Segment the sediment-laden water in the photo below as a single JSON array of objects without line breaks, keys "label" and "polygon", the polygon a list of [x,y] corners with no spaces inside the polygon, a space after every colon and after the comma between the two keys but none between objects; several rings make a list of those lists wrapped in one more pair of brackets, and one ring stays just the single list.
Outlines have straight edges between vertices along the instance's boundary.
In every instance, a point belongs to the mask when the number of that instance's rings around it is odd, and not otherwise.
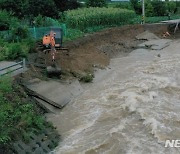
[{"label": "sediment-laden water", "polygon": [[169,139],[172,140],[180,139],[180,41],[178,40],[171,43],[171,45],[160,51],[148,51],[140,54],[135,52],[133,52],[127,57],[120,58],[111,60],[110,69],[98,75],[93,84],[88,87],[91,87],[87,90],[73,102],[69,104],[63,109],[59,115],[49,115],[48,118],[56,125],[59,132],[62,136],[62,140],[57,148],[56,147],[55,153],[60,154],[76,154],[80,153],[93,154],[97,153],[112,154],[145,154],[143,153],[161,154],[180,153],[180,148],[165,148],[165,140]]}]

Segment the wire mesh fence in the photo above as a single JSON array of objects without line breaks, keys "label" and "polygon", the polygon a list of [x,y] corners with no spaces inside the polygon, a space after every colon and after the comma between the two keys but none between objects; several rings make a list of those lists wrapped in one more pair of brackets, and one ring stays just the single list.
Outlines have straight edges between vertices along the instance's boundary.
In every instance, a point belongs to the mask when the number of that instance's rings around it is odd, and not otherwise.
[{"label": "wire mesh fence", "polygon": [[[29,35],[36,40],[41,39],[44,35],[49,33],[52,27],[53,29],[55,26],[51,26],[51,27],[38,27],[28,28]],[[11,36],[13,35],[11,31],[9,30],[7,31],[0,31],[0,34],[1,38],[8,40],[9,38],[13,38],[14,42],[16,40],[19,40],[18,35],[16,36]],[[61,28],[63,32],[64,37],[65,36],[67,35],[67,31],[66,24],[61,24],[60,26],[56,26],[56,27],[57,28]]]}]

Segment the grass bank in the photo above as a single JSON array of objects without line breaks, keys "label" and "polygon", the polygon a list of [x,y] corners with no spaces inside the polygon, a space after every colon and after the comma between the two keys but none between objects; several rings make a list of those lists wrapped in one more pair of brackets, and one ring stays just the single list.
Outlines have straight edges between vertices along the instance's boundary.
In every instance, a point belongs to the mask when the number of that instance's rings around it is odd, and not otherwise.
[{"label": "grass bank", "polygon": [[36,104],[32,102],[21,87],[17,84],[13,82],[11,78],[6,76],[7,77],[0,77],[0,150],[1,152],[10,153],[14,150],[10,144],[18,140],[21,140],[27,143],[30,138],[30,135],[34,134],[38,134],[40,132],[44,129],[52,126],[48,123],[47,123],[43,117],[43,110],[40,110],[40,109]]}]

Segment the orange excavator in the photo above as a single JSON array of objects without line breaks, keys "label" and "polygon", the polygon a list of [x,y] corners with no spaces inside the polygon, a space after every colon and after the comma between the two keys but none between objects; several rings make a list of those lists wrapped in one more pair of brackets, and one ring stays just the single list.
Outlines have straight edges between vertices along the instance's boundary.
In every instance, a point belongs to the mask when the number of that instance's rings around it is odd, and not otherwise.
[{"label": "orange excavator", "polygon": [[57,50],[59,51],[60,50],[66,50],[68,53],[69,51],[68,49],[63,47],[62,44],[62,40],[63,36],[62,29],[60,28],[51,28],[50,32],[49,33],[49,34],[44,35],[42,40],[43,48],[43,52],[46,54],[50,54],[51,60],[51,65],[49,66],[47,66],[47,73],[50,74],[60,74],[61,72],[61,70],[56,64]]}]

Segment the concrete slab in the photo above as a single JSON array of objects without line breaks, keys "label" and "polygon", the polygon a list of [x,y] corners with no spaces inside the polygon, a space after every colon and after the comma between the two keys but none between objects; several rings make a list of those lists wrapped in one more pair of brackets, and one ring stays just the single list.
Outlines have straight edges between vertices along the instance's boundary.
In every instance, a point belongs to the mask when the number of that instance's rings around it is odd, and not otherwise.
[{"label": "concrete slab", "polygon": [[163,49],[171,44],[169,43],[173,41],[169,39],[160,39],[158,40],[151,40],[143,43],[137,46],[141,48],[146,48],[154,50],[159,50]]},{"label": "concrete slab", "polygon": [[137,50],[133,50],[129,55],[130,56],[138,56],[143,55],[148,53],[150,51],[147,49],[135,49]]},{"label": "concrete slab", "polygon": [[[23,67],[21,66],[23,65],[18,65],[14,66],[5,70],[1,71],[0,70],[0,75],[2,75],[9,72],[12,72],[10,74],[12,76],[18,75],[19,74],[27,70],[27,68],[25,69],[19,67]],[[16,64],[16,62],[8,61],[1,61],[0,64],[0,69],[2,69],[9,66]],[[16,70],[13,72],[10,71],[14,70]],[[16,69],[18,69],[17,71]],[[19,69],[18,68],[21,68]]]},{"label": "concrete slab", "polygon": [[153,39],[157,40],[155,39],[161,39],[154,34],[148,31],[146,31],[136,36],[136,39],[141,40],[155,40]]},{"label": "concrete slab", "polygon": [[[79,81],[76,80],[71,83],[64,83],[56,81],[50,80],[52,81],[44,81],[36,79],[31,81],[25,86],[36,94],[34,97],[39,96],[37,99],[38,102],[42,105],[48,110],[52,112],[55,112],[55,107],[62,108],[63,107],[73,99],[83,92],[83,90],[79,82]],[[54,107],[52,107],[53,105]],[[43,101],[44,100],[46,101]]]}]

